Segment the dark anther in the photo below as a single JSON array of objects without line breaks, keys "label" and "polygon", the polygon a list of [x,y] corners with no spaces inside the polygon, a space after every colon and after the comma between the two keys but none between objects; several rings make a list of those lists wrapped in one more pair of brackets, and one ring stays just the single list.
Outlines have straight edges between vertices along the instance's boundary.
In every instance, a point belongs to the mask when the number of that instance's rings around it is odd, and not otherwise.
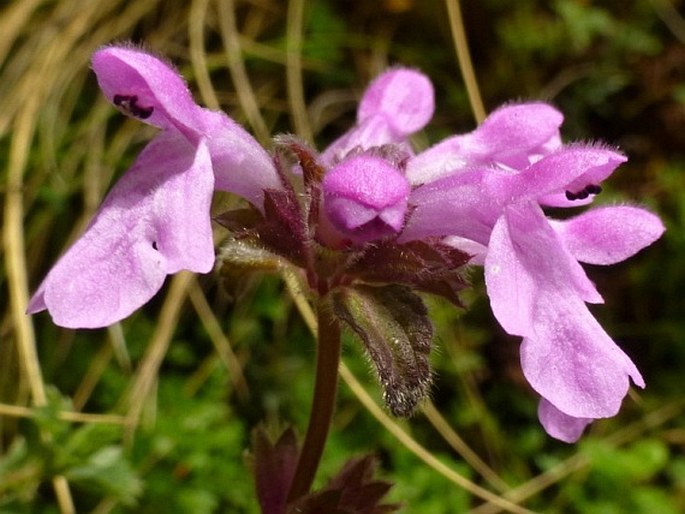
[{"label": "dark anther", "polygon": [[592,184],[586,187],[585,190],[590,194],[596,195],[602,192],[602,189],[600,185],[596,185]]},{"label": "dark anther", "polygon": [[566,198],[570,201],[586,199],[589,195],[595,195],[601,193],[602,189],[600,185],[590,184],[580,191],[576,193],[567,190],[565,193]]},{"label": "dark anther", "polygon": [[137,111],[133,113],[138,117],[142,119],[146,119],[150,117],[155,109],[151,106],[146,108],[141,107],[137,107]]},{"label": "dark anther", "polygon": [[135,95],[122,95],[116,94],[113,98],[114,105],[120,108],[125,113],[141,119],[145,119],[151,116],[154,110],[154,107],[142,107],[138,105],[138,97]]},{"label": "dark anther", "polygon": [[153,241],[152,243],[152,247],[154,250],[158,250],[158,246],[156,241]]}]

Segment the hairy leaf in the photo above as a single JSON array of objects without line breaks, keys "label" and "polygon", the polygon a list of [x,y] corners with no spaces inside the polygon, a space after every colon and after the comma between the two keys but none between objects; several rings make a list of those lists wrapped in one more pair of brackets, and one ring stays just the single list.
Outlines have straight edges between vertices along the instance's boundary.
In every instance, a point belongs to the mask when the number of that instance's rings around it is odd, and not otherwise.
[{"label": "hairy leaf", "polygon": [[391,242],[383,242],[366,250],[364,254],[350,265],[347,271],[365,281],[370,282],[398,283],[408,285],[419,290],[444,297],[456,305],[461,305],[458,294],[466,285],[461,269],[469,259],[468,255],[437,240],[431,241],[414,241],[403,244]]},{"label": "hairy leaf", "polygon": [[356,285],[339,289],[333,292],[333,301],[336,314],[350,326],[361,339],[380,379],[385,403],[394,415],[404,417],[412,415],[417,405],[425,396],[431,383],[431,373],[429,359],[433,330],[422,300],[407,287],[398,285],[380,286]]}]

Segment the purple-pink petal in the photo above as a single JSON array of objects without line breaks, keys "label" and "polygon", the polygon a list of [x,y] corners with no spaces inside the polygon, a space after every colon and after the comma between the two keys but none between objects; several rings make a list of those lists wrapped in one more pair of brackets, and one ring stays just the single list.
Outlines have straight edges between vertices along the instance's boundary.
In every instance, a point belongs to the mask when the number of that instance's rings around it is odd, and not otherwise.
[{"label": "purple-pink petal", "polygon": [[556,149],[561,145],[559,129],[563,121],[563,114],[548,104],[537,102],[504,105],[492,112],[472,134],[475,144],[488,151],[491,159],[495,162],[513,169],[522,169],[532,162],[538,155],[542,155]]},{"label": "purple-pink petal", "polygon": [[218,112],[202,109],[201,119],[203,126],[203,132],[210,154],[215,177],[215,189],[234,193],[246,199],[261,210],[263,206],[263,191],[269,189],[282,189],[283,186],[269,154],[248,132],[222,112]]},{"label": "purple-pink petal", "polygon": [[520,349],[522,369],[527,380],[536,392],[555,406],[560,411],[570,416],[584,418],[596,418],[609,417],[616,414],[629,388],[630,378],[637,386],[644,387],[644,381],[629,357],[614,343],[591,314],[582,300],[576,296],[565,291],[541,290],[531,307],[533,322],[531,329],[524,339]]},{"label": "purple-pink petal", "polygon": [[183,79],[171,65],[146,52],[130,47],[112,46],[99,49],[92,58],[92,64],[101,88],[108,99],[128,114],[166,130],[177,130],[195,145],[201,139],[205,140],[211,157],[216,181],[215,188],[242,196],[261,209],[264,189],[281,189],[282,185],[269,154],[248,132],[222,112],[212,111],[196,105]]},{"label": "purple-pink petal", "polygon": [[[481,244],[487,244],[492,228],[506,206],[534,201],[554,193],[564,194],[565,189],[577,187],[577,183],[597,185],[626,159],[614,151],[598,147],[577,145],[565,147],[546,156],[522,170],[511,170],[493,166],[469,168],[418,187],[411,193],[410,202],[415,208],[402,236],[403,241],[431,236],[455,235],[473,240]],[[424,154],[409,160],[407,169],[411,170],[412,164]]]},{"label": "purple-pink petal", "polygon": [[508,183],[512,177],[510,173],[496,168],[488,169],[481,168],[468,170],[419,187],[412,191],[409,202],[412,207],[412,213],[402,234],[400,240],[405,241],[420,239],[433,236],[457,236],[469,239],[481,244],[487,245],[493,225],[501,214],[503,206],[500,200],[502,185]]},{"label": "purple-pink petal", "polygon": [[569,254],[537,205],[530,203],[506,208],[503,216],[497,221],[491,235],[485,260],[485,280],[492,310],[499,322],[506,331],[514,335],[529,336],[535,328],[535,309],[540,296],[549,291],[560,291],[566,295],[576,296],[582,301],[601,303],[602,299],[578,262]]},{"label": "purple-pink petal", "polygon": [[[132,47],[120,46],[109,46],[96,51],[92,58],[92,66],[101,89],[110,102],[122,108],[122,98],[127,99],[123,106],[128,113],[146,122],[165,129],[175,128],[192,140],[198,128],[200,109],[195,103],[185,81],[171,65],[147,52]],[[148,116],[136,115],[136,109],[144,110],[151,109]],[[132,112],[129,106],[135,96]]]},{"label": "purple-pink petal", "polygon": [[559,111],[544,103],[524,103],[504,106],[493,112],[480,126],[470,133],[451,137],[422,152],[409,162],[407,168],[407,176],[412,184],[417,185],[432,182],[440,178],[475,167],[493,166],[497,165],[512,170],[523,169],[536,160],[561,146],[559,129],[564,117]]},{"label": "purple-pink petal", "polygon": [[612,416],[617,412],[629,386],[630,377],[637,385],[644,386],[642,378],[632,362],[615,344],[590,313],[585,303],[590,295],[596,292],[578,264],[567,251],[537,205],[531,204],[507,208],[493,230],[485,262],[485,279],[493,313],[506,332],[524,337],[520,350],[523,373],[533,389],[566,415],[582,418],[596,418]]},{"label": "purple-pink petal", "polygon": [[361,242],[398,233],[403,226],[410,189],[408,181],[397,169],[381,157],[364,154],[347,158],[327,172],[322,182],[324,197],[324,211],[335,228],[354,241]]},{"label": "purple-pink petal", "polygon": [[[519,173],[511,185],[510,194],[515,198],[532,198],[537,200],[548,195],[556,194],[563,195],[567,191],[575,193],[584,189],[589,185],[598,185],[610,175],[622,163],[626,161],[625,156],[610,149],[591,145],[569,145],[547,155]],[[568,206],[582,205],[575,201],[564,204]]]},{"label": "purple-pink petal", "polygon": [[390,69],[373,80],[366,90],[358,107],[357,122],[361,124],[379,115],[386,118],[390,129],[397,138],[404,138],[422,129],[429,121],[433,114],[435,105],[433,87],[429,79],[423,74],[414,70],[400,67]]},{"label": "purple-pink petal", "polygon": [[550,403],[544,399],[541,399],[538,408],[538,417],[544,429],[550,436],[567,443],[572,443],[577,441],[581,436],[586,427],[593,422],[593,419],[587,418],[578,418],[567,415],[557,409]]},{"label": "purple-pink petal", "polygon": [[400,67],[390,69],[376,78],[367,88],[360,103],[357,113],[357,124],[336,140],[321,153],[320,159],[322,164],[329,166],[336,164],[353,150],[364,150],[388,144],[396,144],[402,146],[407,152],[412,153],[407,137],[423,128],[433,115],[435,104],[433,87],[429,79],[418,71]]},{"label": "purple-pink petal", "polygon": [[665,228],[659,217],[643,208],[628,206],[609,206],[596,208],[564,221],[553,221],[552,225],[563,241],[566,247],[577,260],[591,264],[606,265],[623,261],[654,242],[663,234]]},{"label": "purple-pink petal", "polygon": [[459,250],[470,256],[468,263],[472,265],[476,265],[483,266],[486,254],[487,254],[487,246],[481,244],[469,239],[457,236],[450,236],[443,239],[443,243]]},{"label": "purple-pink petal", "polygon": [[161,287],[166,276],[182,269],[204,273],[213,269],[214,253],[209,211],[214,182],[209,153],[204,142],[194,147],[177,133],[164,132],[152,141],[142,152],[133,166],[111,190],[86,231],[53,267],[30,302],[28,312],[33,313],[47,308],[56,324],[71,328],[90,328],[106,326],[124,318],[148,301]]}]

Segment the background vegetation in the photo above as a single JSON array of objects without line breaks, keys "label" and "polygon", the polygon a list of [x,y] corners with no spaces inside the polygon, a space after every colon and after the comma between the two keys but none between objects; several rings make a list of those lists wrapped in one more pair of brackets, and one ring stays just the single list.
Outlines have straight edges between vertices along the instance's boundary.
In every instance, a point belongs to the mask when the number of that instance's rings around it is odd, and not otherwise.
[{"label": "background vegetation", "polygon": [[[5,2],[0,13],[0,179],[2,239],[0,289],[0,513],[66,513],[72,510],[94,513],[257,513],[249,470],[250,431],[263,420],[273,428],[292,422],[302,432],[308,415],[313,363],[313,341],[303,314],[302,297],[276,277],[175,276],[154,301],[132,317],[106,330],[73,331],[56,328],[45,313],[28,319],[24,314],[27,297],[67,245],[81,232],[107,190],[153,132],[119,114],[101,97],[87,63],[94,48],[112,41],[134,41],[167,56],[179,66],[200,103],[225,110],[266,143],[275,132],[295,132],[322,147],[353,122],[356,99],[370,77],[394,62],[420,68],[435,81],[439,106],[432,126],[415,140],[420,147],[475,126],[455,54],[454,21],[440,0],[387,0],[372,2],[281,0],[18,0]],[[565,136],[571,139],[600,139],[621,147],[631,158],[613,177],[598,202],[640,202],[660,213],[669,229],[661,241],[624,265],[588,270],[607,302],[593,311],[641,369],[649,387],[631,394],[618,417],[596,423],[578,445],[564,445],[547,437],[536,421],[536,400],[519,372],[516,339],[507,337],[492,319],[478,271],[464,312],[430,299],[437,335],[433,361],[437,374],[432,402],[411,422],[392,422],[376,406],[379,394],[357,345],[348,340],[344,358],[350,372],[341,391],[333,435],[326,450],[322,480],[351,455],[377,452],[383,475],[397,481],[391,499],[403,502],[407,513],[498,513],[497,497],[506,498],[533,511],[575,513],[675,513],[685,511],[685,414],[683,410],[685,250],[685,29],[680,0],[517,0],[463,1],[463,17],[480,89],[487,110],[511,99],[548,99],[566,113]],[[467,480],[496,494],[487,503]]]}]

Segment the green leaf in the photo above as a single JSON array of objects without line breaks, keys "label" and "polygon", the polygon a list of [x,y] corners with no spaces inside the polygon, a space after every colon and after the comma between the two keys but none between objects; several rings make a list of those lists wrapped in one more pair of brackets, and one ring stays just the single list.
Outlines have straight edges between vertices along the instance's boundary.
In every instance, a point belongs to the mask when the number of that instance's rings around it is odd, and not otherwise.
[{"label": "green leaf", "polygon": [[361,339],[369,356],[375,367],[383,390],[383,397],[387,406],[395,416],[407,417],[413,414],[418,404],[426,395],[431,383],[431,374],[429,358],[433,333],[432,325],[427,315],[427,310],[421,299],[406,286],[392,285],[378,287],[367,285],[356,285],[338,289],[333,292],[333,304],[337,316],[347,323]]},{"label": "green leaf", "polygon": [[117,446],[106,446],[95,453],[82,465],[69,469],[65,474],[67,479],[76,483],[81,483],[85,486],[107,495],[114,497],[126,505],[134,505],[142,490],[142,482],[136,475],[123,455],[122,447]]}]

